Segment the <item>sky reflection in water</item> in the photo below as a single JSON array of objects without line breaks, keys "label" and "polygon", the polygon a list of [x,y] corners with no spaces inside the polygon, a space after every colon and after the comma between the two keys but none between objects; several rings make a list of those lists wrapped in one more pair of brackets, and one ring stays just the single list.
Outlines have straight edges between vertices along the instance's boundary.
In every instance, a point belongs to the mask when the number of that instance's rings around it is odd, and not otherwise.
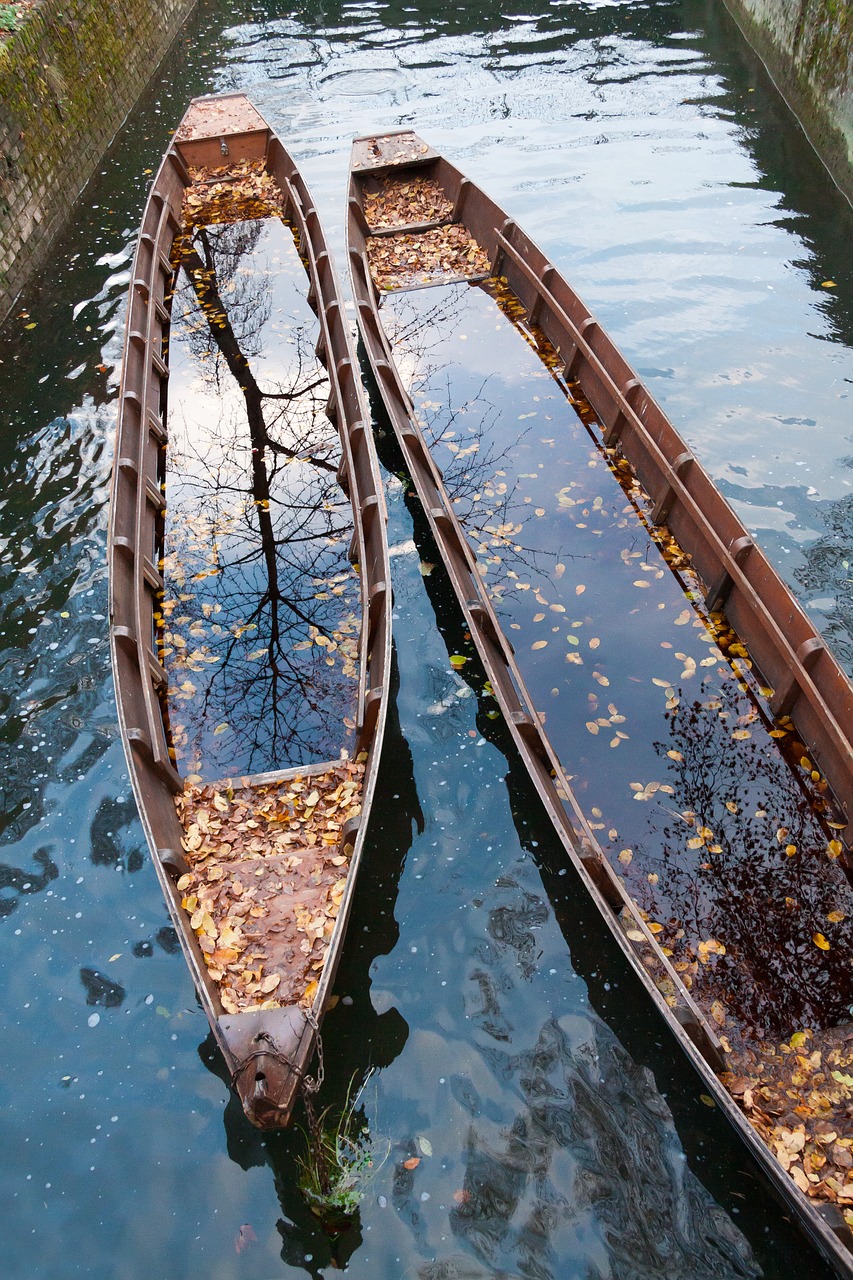
[{"label": "sky reflection in water", "polygon": [[[237,1280],[328,1272],[329,1246],[293,1190],[296,1133],[263,1143],[229,1103],[144,850],[117,740],[106,647],[105,523],[120,328],[131,250],[149,177],[192,93],[244,86],[303,164],[338,259],[349,136],[410,122],[493,192],[572,278],[849,663],[853,662],[848,571],[852,541],[849,454],[851,355],[850,218],[718,5],[554,5],[513,18],[491,8],[307,6],[294,11],[205,0],[88,190],[49,267],[4,327],[1,381],[7,467],[1,536],[5,852],[0,870],[5,1068],[2,1085],[7,1274],[17,1277],[207,1275]],[[750,1253],[766,1276],[820,1273],[684,1070],[569,879],[498,724],[447,663],[463,640],[439,573],[423,578],[409,543],[423,538],[395,480],[389,491],[399,659],[399,731],[392,732],[369,865],[338,990],[352,999],[331,1014],[329,1099],[343,1098],[350,1075],[380,1066],[364,1102],[372,1127],[394,1143],[353,1230],[338,1246],[354,1277],[523,1275],[678,1276],[756,1274]],[[420,1135],[434,1150],[405,1178],[396,1170]],[[243,1223],[258,1239],[237,1253]]]}]

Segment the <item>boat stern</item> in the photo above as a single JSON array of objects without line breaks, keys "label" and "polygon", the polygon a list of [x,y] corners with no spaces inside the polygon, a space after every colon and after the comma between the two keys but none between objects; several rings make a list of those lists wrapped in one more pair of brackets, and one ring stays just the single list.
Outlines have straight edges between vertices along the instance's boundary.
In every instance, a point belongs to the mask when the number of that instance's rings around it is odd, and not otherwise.
[{"label": "boat stern", "polygon": [[265,160],[271,131],[266,122],[243,93],[194,98],[175,134],[174,143],[181,157],[187,165],[193,168],[207,167],[212,168],[246,160]]}]

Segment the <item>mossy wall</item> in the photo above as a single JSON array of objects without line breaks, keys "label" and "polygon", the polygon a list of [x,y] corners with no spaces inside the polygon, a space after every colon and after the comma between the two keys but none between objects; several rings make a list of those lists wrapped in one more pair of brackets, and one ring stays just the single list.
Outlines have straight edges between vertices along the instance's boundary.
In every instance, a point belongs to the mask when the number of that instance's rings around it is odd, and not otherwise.
[{"label": "mossy wall", "polygon": [[853,0],[725,0],[726,5],[764,62],[841,189],[853,201]]},{"label": "mossy wall", "polygon": [[0,319],[4,315],[31,273],[44,261],[51,238],[62,225],[70,209],[193,6],[194,0],[44,0],[0,51]]}]

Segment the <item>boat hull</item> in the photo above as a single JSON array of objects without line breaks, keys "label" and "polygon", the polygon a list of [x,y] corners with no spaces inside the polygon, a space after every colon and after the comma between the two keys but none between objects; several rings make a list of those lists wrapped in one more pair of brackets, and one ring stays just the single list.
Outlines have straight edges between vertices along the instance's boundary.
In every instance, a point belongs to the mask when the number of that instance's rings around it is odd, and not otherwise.
[{"label": "boat hull", "polygon": [[[372,268],[383,261],[373,237],[421,233],[460,223],[488,257],[488,275],[500,277],[523,308],[527,324],[536,326],[556,350],[565,380],[578,384],[603,429],[605,447],[619,446],[652,502],[652,522],[667,524],[707,587],[707,607],[724,612],[775,693],[772,713],[790,716],[830,783],[848,822],[853,809],[853,689],[814,628],[645,387],[553,264],[481,189],[410,131],[354,140],[348,205],[348,259],[361,334],[378,388],[479,655],[517,747],[574,868],[612,934],[708,1090],[817,1248],[844,1275],[853,1276],[853,1237],[835,1206],[818,1206],[799,1192],[716,1076],[727,1064],[716,1028],[693,1001],[615,874],[580,808],[492,604],[462,525],[417,421],[415,409],[398,370],[380,312],[381,295]],[[394,170],[426,175],[442,190],[448,207],[434,218],[377,227],[367,222],[365,201]],[[616,913],[633,910],[634,942],[628,939]],[[434,280],[483,280],[484,272],[463,270]],[[665,1001],[649,969],[667,978],[675,997]],[[432,283],[426,276],[389,287],[420,288]]]},{"label": "boat hull", "polygon": [[[146,204],[131,279],[120,392],[108,538],[111,649],[119,725],[137,805],[155,868],[200,1000],[248,1118],[262,1129],[286,1126],[311,1063],[341,953],[367,829],[387,711],[391,653],[390,594],[384,501],[367,408],[334,267],[313,202],[292,158],[271,129],[242,93],[193,101],[157,173]],[[283,215],[294,230],[307,273],[306,294],[320,324],[316,351],[328,374],[330,387],[326,413],[337,429],[342,455],[337,479],[351,502],[354,529],[349,558],[360,567],[361,624],[356,752],[365,753],[360,818],[345,829],[348,874],[333,933],[311,1005],[233,1013],[226,1011],[183,903],[178,881],[188,870],[183,831],[175,805],[184,788],[171,744],[165,698],[169,678],[157,654],[155,617],[165,588],[160,566],[164,538],[166,454],[169,446],[167,349],[175,271],[171,246],[182,229],[182,204],[192,168],[244,161],[261,161],[284,196]],[[318,768],[288,768],[254,779],[250,783],[286,782]]]}]

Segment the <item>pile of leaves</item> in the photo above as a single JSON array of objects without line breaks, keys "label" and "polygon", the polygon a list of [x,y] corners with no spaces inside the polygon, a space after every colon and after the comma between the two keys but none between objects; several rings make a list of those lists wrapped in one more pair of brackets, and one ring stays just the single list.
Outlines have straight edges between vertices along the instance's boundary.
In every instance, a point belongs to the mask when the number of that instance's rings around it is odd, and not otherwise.
[{"label": "pile of leaves", "polygon": [[778,1046],[758,1042],[728,1057],[732,1069],[722,1074],[720,1079],[742,1107],[748,1119],[802,1192],[813,1199],[838,1204],[853,1227],[853,1024],[822,1031],[800,1030]]},{"label": "pile of leaves", "polygon": [[368,222],[372,228],[402,227],[407,225],[446,221],[452,217],[453,205],[437,182],[426,176],[413,176],[403,181],[394,176],[387,176],[377,180],[377,190],[364,192],[364,210]]},{"label": "pile of leaves", "polygon": [[191,184],[185,189],[182,214],[185,227],[226,223],[280,216],[284,213],[284,197],[274,178],[267,170],[264,160],[246,160],[220,167],[202,167],[190,168]]},{"label": "pile of leaves", "polygon": [[411,288],[418,285],[445,283],[476,277],[489,276],[490,262],[485,252],[461,224],[455,223],[416,234],[403,234],[370,238],[367,242],[368,258],[373,279],[380,289],[390,290]]},{"label": "pile of leaves", "polygon": [[263,785],[249,785],[246,779],[222,785],[202,785],[198,779],[189,780],[176,805],[184,831],[182,844],[190,870],[177,883],[212,979],[218,984],[223,1006],[228,1013],[312,1004],[345,889],[351,845],[344,838],[344,825],[360,813],[364,768],[364,754],[355,761],[342,759],[326,771]]}]

